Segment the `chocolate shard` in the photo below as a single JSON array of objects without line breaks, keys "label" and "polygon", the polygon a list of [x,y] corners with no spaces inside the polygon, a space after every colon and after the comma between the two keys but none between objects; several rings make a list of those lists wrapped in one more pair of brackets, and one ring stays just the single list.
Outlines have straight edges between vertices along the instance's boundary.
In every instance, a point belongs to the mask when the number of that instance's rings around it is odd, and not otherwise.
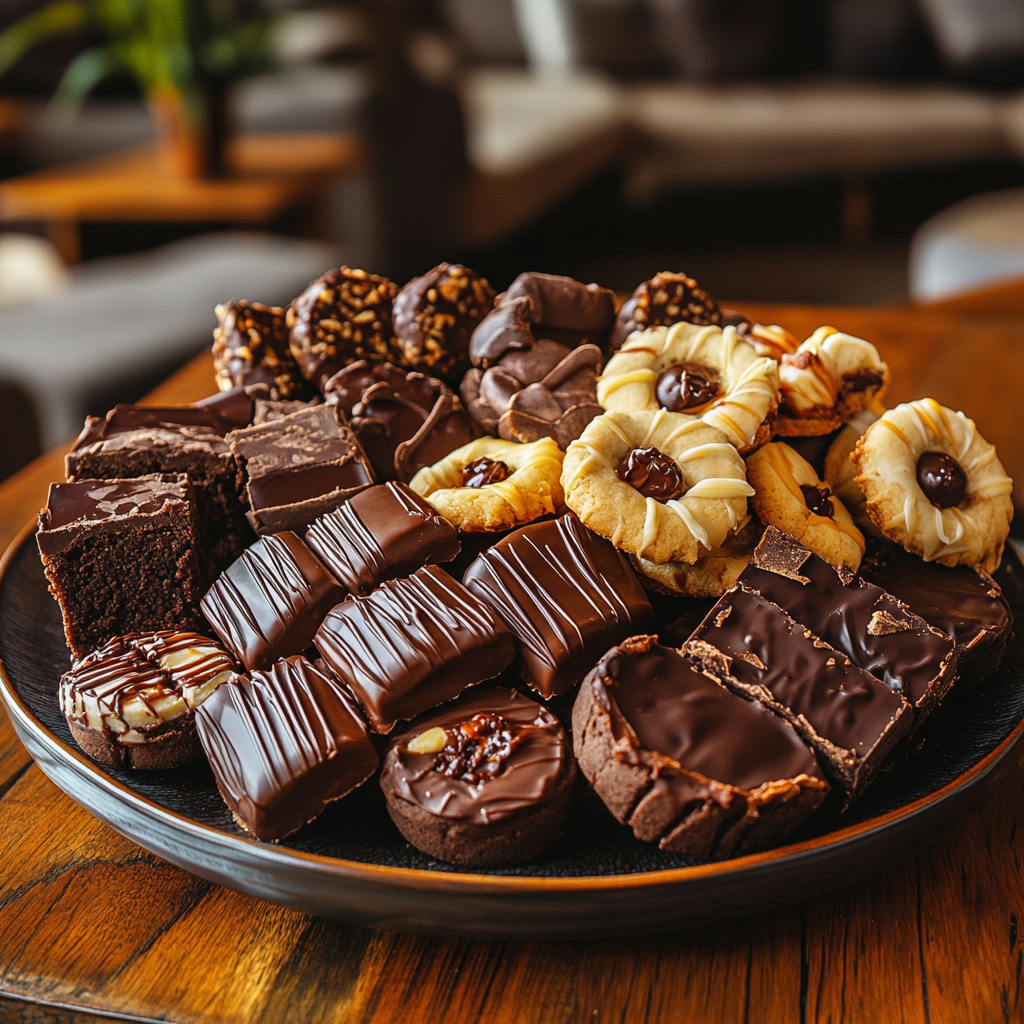
[{"label": "chocolate shard", "polygon": [[296,534],[287,531],[261,538],[221,575],[201,600],[202,610],[219,638],[247,670],[264,669],[280,658],[301,653],[307,648],[328,611],[345,596],[345,591]]},{"label": "chocolate shard", "polygon": [[197,711],[196,727],[222,797],[239,825],[263,841],[279,841],[319,815],[328,803],[341,798],[372,775],[378,763],[377,753],[357,712],[339,684],[300,655],[276,662],[267,670],[239,677],[219,688]]},{"label": "chocolate shard", "polygon": [[465,587],[490,604],[513,632],[522,655],[521,676],[525,682],[547,698],[568,691],[584,677],[604,651],[627,637],[653,628],[655,613],[624,556],[607,541],[588,530],[574,516],[566,515],[554,521],[534,524],[519,529],[483,552],[464,574]]},{"label": "chocolate shard", "polygon": [[845,790],[850,801],[856,799],[878,771],[887,755],[912,726],[912,711],[903,696],[856,665],[842,653],[821,640],[768,599],[737,586],[723,596],[684,646],[685,653],[718,681],[738,693],[760,701],[784,717],[818,753],[833,779]]},{"label": "chocolate shard", "polygon": [[361,491],[337,509],[315,521],[305,535],[306,542],[334,577],[353,595],[367,595],[384,581],[409,575],[424,565],[449,562],[460,553],[460,543],[455,528],[418,495],[404,484],[389,482]]},{"label": "chocolate shard", "polygon": [[326,664],[355,695],[377,733],[389,733],[398,720],[409,719],[459,694],[464,688],[499,674],[514,659],[515,651],[512,636],[490,606],[471,593],[441,569],[429,565],[407,577],[386,582],[367,597],[351,597],[328,613],[314,640]]},{"label": "chocolate shard", "polygon": [[725,858],[755,851],[777,843],[806,820],[829,791],[811,749],[790,726],[755,700],[744,700],[699,671],[678,651],[659,645],[652,636],[636,636],[609,650],[583,682],[572,713],[574,746],[581,770],[613,815],[644,841],[658,843],[662,849],[703,858]]}]

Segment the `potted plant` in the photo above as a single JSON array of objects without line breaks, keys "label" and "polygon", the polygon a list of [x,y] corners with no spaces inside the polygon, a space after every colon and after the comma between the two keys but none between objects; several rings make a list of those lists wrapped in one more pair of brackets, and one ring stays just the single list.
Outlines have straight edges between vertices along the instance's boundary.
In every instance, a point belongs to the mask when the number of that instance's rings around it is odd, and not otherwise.
[{"label": "potted plant", "polygon": [[228,85],[241,76],[270,66],[268,39],[270,22],[267,17],[239,19],[218,0],[56,0],[21,19],[0,34],[0,76],[40,41],[61,32],[91,27],[107,40],[82,52],[67,67],[54,98],[77,105],[100,80],[115,72],[127,72],[137,81],[156,122],[161,152],[169,171],[194,178],[223,172],[227,124],[225,98]]}]

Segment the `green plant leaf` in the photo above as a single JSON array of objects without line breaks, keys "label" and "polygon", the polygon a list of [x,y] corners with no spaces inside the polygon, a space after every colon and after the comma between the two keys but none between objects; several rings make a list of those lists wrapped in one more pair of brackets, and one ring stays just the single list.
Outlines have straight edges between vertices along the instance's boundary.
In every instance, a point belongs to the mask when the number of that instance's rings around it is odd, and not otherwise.
[{"label": "green plant leaf", "polygon": [[59,103],[78,105],[98,82],[114,71],[123,68],[115,47],[105,46],[98,46],[81,53],[68,65],[54,95],[54,100]]},{"label": "green plant leaf", "polygon": [[0,34],[0,74],[5,73],[30,49],[39,42],[53,35],[83,26],[89,21],[89,8],[79,0],[56,0],[58,1],[17,21]]}]

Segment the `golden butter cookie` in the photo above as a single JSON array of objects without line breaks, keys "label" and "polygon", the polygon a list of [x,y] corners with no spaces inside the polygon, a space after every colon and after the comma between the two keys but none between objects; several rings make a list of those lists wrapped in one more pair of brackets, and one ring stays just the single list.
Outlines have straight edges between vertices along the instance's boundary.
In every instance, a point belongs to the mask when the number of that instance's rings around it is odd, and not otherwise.
[{"label": "golden butter cookie", "polygon": [[754,492],[746,481],[744,463],[725,433],[700,419],[680,413],[649,411],[608,412],[593,420],[567,450],[561,474],[566,503],[588,527],[628,553],[658,563],[679,561],[691,563],[719,546],[747,515],[747,498]]},{"label": "golden butter cookie", "polygon": [[1014,482],[1007,476],[993,446],[982,438],[972,420],[927,398],[892,408],[868,428],[851,455],[857,474],[856,481],[866,498],[867,513],[885,536],[925,559],[949,566],[967,564],[991,572],[998,567],[1013,514],[1011,494]]},{"label": "golden butter cookie", "polygon": [[858,570],[865,547],[863,535],[842,503],[818,477],[811,465],[790,446],[781,442],[771,442],[747,458],[747,476],[755,491],[751,501],[757,515],[765,524],[776,527],[834,566],[844,565],[853,571]]},{"label": "golden butter cookie", "polygon": [[743,453],[768,440],[779,399],[779,372],[774,360],[761,356],[732,327],[698,326],[681,322],[670,327],[657,327],[631,335],[608,363],[597,385],[598,402],[607,411],[622,412],[663,410],[697,416],[723,433]]},{"label": "golden butter cookie", "polygon": [[426,500],[443,516],[464,532],[483,533],[506,531],[529,523],[543,515],[553,513],[564,499],[560,479],[563,454],[554,439],[546,438],[527,444],[485,437],[458,448],[433,466],[422,468],[408,485]]},{"label": "golden butter cookie", "polygon": [[865,497],[856,482],[856,471],[850,457],[854,448],[867,429],[879,418],[880,412],[869,409],[854,414],[834,438],[826,454],[823,469],[823,478],[834,494],[844,505],[861,531],[879,539],[885,537],[867,514]]}]

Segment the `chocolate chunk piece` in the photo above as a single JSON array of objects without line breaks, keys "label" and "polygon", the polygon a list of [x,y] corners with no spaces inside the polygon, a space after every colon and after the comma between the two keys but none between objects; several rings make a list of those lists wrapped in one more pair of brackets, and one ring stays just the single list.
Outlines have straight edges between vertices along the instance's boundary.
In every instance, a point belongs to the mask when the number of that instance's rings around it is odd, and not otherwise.
[{"label": "chocolate chunk piece", "polygon": [[399,291],[394,303],[394,326],[397,361],[403,365],[456,383],[470,366],[468,351],[470,335],[494,306],[495,293],[487,281],[465,265],[442,263],[424,275],[413,279]]},{"label": "chocolate chunk piece", "polygon": [[400,479],[408,482],[422,466],[432,465],[477,436],[477,431],[457,396],[440,380],[397,367],[390,363],[362,361],[350,365],[331,378],[324,387],[325,400],[340,407],[370,460],[378,480]]},{"label": "chocolate chunk piece", "polygon": [[131,479],[93,480],[50,484],[46,508],[40,512],[37,541],[49,587],[61,608],[68,645],[75,657],[83,657],[113,638],[135,632],[169,629],[193,630],[200,625],[199,604],[205,582],[192,488],[184,475],[151,475]]},{"label": "chocolate chunk piece", "polygon": [[251,384],[231,388],[206,397],[193,404],[193,407],[211,410],[230,423],[232,430],[249,425],[253,419],[255,402],[259,399],[271,399],[271,388],[265,384]]},{"label": "chocolate chunk piece", "polygon": [[251,425],[258,425],[278,421],[288,415],[319,404],[319,399],[315,398],[310,401],[261,399],[255,401]]},{"label": "chocolate chunk piece", "polygon": [[305,541],[336,579],[353,595],[367,595],[384,581],[409,575],[424,565],[449,562],[459,554],[460,544],[455,528],[418,495],[404,484],[392,482],[367,488],[334,511],[316,520],[306,534]]},{"label": "chocolate chunk piece", "polygon": [[722,325],[722,313],[716,301],[693,279],[684,274],[663,271],[640,284],[618,312],[609,345],[609,353],[617,351],[633,331],[685,322],[700,325]]},{"label": "chocolate chunk piece", "polygon": [[522,653],[521,678],[546,698],[568,691],[584,677],[604,651],[627,637],[653,628],[655,615],[625,556],[606,540],[587,529],[573,516],[567,515],[551,522],[533,524],[519,529],[482,553],[465,573],[464,585],[494,608],[514,634]]},{"label": "chocolate chunk piece", "polygon": [[219,325],[213,331],[214,340],[212,351],[218,386],[223,390],[250,384],[265,384],[272,388],[274,397],[281,399],[303,399],[312,395],[312,389],[300,372],[290,348],[290,338],[285,309],[239,300],[233,300],[215,307]]},{"label": "chocolate chunk piece", "polygon": [[226,653],[211,640],[193,632],[163,631],[152,634],[136,634],[117,638],[78,661],[60,681],[59,700],[74,739],[85,752],[100,762],[123,768],[152,769],[171,768],[203,756],[194,728],[194,712],[221,684],[234,677],[234,665]]},{"label": "chocolate chunk piece", "polygon": [[[222,437],[239,426],[214,408],[194,406],[168,407],[153,407],[130,404],[118,404],[102,418],[88,416],[82,431],[76,440],[76,448],[84,447],[114,435],[156,427],[171,429],[187,427],[197,432],[210,433]],[[250,415],[253,402],[248,401]]]},{"label": "chocolate chunk piece", "polygon": [[290,348],[302,374],[321,390],[328,379],[348,364],[361,359],[388,359],[394,344],[392,309],[398,288],[389,279],[344,266],[329,271],[312,283],[286,310],[286,320],[290,333]]},{"label": "chocolate chunk piece", "polygon": [[275,663],[267,670],[238,677],[221,687],[198,709],[196,727],[222,797],[240,826],[263,841],[279,841],[319,815],[327,804],[346,795],[372,775],[378,763],[376,751],[357,712],[340,686],[306,659],[298,655]]},{"label": "chocolate chunk piece", "polygon": [[786,610],[791,617],[826,642],[844,653],[855,665],[871,673],[905,696],[915,709],[915,729],[943,697],[956,676],[957,656],[952,638],[935,629],[890,594],[844,568],[837,569],[773,527],[768,527],[738,582],[744,589],[758,594]]},{"label": "chocolate chunk piece", "polygon": [[909,731],[913,718],[910,707],[902,695],[856,665],[768,599],[737,586],[723,595],[685,645],[685,652],[726,687],[761,701],[785,717],[821,757],[835,781],[847,792],[849,800],[855,799],[870,782],[897,741]]},{"label": "chocolate chunk piece", "polygon": [[405,578],[386,582],[367,597],[352,597],[329,612],[314,640],[326,664],[355,695],[377,733],[389,733],[398,720],[409,719],[457,695],[468,686],[496,676],[514,659],[513,637],[489,606],[439,568],[430,565]]},{"label": "chocolate chunk piece", "polygon": [[295,533],[286,531],[261,538],[221,575],[202,598],[201,607],[208,621],[229,651],[249,670],[268,668],[276,659],[301,653],[308,647],[327,612],[346,596],[343,588]]},{"label": "chocolate chunk piece", "polygon": [[391,744],[383,762],[380,782],[392,820],[411,844],[434,857],[455,864],[485,866],[522,862],[536,857],[562,832],[571,805],[576,771],[565,732],[557,718],[545,708],[511,689],[471,690],[457,700],[419,718]]},{"label": "chocolate chunk piece", "polygon": [[813,753],[792,728],[756,701],[740,698],[700,672],[677,651],[658,644],[652,636],[636,636],[607,652],[581,685],[572,713],[574,747],[580,769],[616,819],[632,828],[637,837],[671,851],[702,858],[724,858],[749,853],[776,844],[806,820],[829,792]]},{"label": "chocolate chunk piece", "polygon": [[316,518],[335,508],[359,490],[375,482],[369,462],[350,427],[339,422],[333,407],[322,405],[309,407],[267,423],[232,432],[227,438],[231,451],[247,476],[246,493],[250,509],[247,515],[253,528],[262,535],[288,530],[303,531]]}]

